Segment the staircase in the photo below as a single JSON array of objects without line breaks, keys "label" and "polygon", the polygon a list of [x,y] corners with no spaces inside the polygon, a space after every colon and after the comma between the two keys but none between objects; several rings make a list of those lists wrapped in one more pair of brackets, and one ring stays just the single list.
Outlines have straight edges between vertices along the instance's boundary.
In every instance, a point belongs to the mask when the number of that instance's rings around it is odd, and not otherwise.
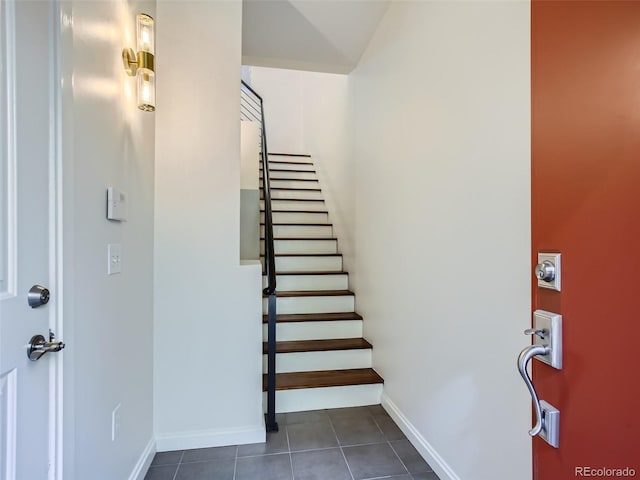
[{"label": "staircase", "polygon": [[[325,204],[313,163],[309,155],[270,154],[268,158],[271,190],[277,287],[276,400],[277,413],[376,404],[380,403],[383,379],[371,368],[372,345],[362,337],[363,319],[354,309],[355,295],[348,288],[348,273],[343,270],[342,259]],[[263,301],[264,345],[264,372],[266,373],[267,297]],[[264,200],[261,200],[261,257],[264,265]],[[266,374],[262,389],[266,392]]]}]

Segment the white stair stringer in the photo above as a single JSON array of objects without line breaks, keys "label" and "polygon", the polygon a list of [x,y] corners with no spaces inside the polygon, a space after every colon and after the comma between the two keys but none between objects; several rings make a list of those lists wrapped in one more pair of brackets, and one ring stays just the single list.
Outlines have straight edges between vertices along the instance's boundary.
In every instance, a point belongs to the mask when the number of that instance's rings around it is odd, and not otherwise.
[{"label": "white stair stringer", "polygon": [[[331,325],[327,325],[327,322],[319,321],[293,322],[282,322],[277,324],[277,341],[311,340],[357,338],[363,336],[362,320],[344,320],[331,322]],[[267,325],[263,324],[263,338],[267,339]],[[357,368],[355,367],[343,367],[346,368]]]},{"label": "white stair stringer", "polygon": [[[355,368],[366,368],[371,366],[372,358],[371,359],[372,349],[352,349],[347,350],[308,352],[283,353],[277,355],[276,369],[276,373],[299,372],[319,370],[335,370]],[[263,355],[263,373],[267,373],[266,365],[267,359],[267,355]]]},{"label": "white stair stringer", "polygon": [[[303,272],[297,272],[299,273],[279,274],[276,277],[277,287],[278,291],[306,291],[329,290],[344,290],[348,289],[348,274],[345,272],[335,272],[320,274],[307,274]],[[263,287],[267,287],[267,277],[263,275]]]},{"label": "white stair stringer", "polygon": [[[302,209],[305,210],[313,210],[326,211],[326,206],[324,200],[316,200],[302,201],[300,200],[272,199],[272,210],[292,210],[297,211]],[[264,200],[260,200],[260,210],[264,210],[265,208]]]},{"label": "white stair stringer", "polygon": [[[287,390],[276,390],[276,413],[283,413],[323,409],[351,407],[380,404],[383,386],[382,382],[373,384],[357,385]],[[266,393],[263,393],[263,404],[266,409]]]},{"label": "white stair stringer", "polygon": [[[277,380],[276,409],[278,413],[379,404],[382,392],[382,379],[372,369],[372,345],[363,339],[363,320],[355,311],[355,295],[348,290],[348,273],[344,271],[338,240],[333,235],[333,229],[313,163],[311,157],[269,154],[269,171],[271,182],[271,202],[276,269],[278,322],[276,326],[276,341],[279,342],[276,357],[276,372],[284,383]],[[264,256],[265,218],[265,202],[261,194],[260,205],[260,253]],[[263,298],[263,312],[266,318],[268,298]],[[267,341],[267,324],[263,323],[263,340]],[[263,370],[265,374],[267,355],[263,355]],[[268,279],[263,275],[263,285]]]}]

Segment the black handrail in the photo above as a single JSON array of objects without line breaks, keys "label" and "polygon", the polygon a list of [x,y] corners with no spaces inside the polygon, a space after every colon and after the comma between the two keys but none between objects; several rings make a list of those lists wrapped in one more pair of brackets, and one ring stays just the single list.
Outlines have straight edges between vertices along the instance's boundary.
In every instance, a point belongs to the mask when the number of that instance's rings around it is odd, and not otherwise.
[{"label": "black handrail", "polygon": [[261,152],[263,176],[263,185],[265,212],[265,267],[267,279],[267,285],[263,292],[268,298],[267,358],[267,412],[265,416],[267,433],[279,431],[275,411],[276,377],[276,277],[271,198],[266,131],[263,101],[262,97],[242,79],[241,84],[259,100],[261,128]]}]

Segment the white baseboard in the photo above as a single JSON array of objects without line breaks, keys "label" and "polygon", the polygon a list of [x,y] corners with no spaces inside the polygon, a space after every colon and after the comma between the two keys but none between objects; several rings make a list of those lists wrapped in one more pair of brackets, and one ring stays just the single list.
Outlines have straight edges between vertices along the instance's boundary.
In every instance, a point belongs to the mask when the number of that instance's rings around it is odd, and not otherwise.
[{"label": "white baseboard", "polygon": [[129,480],[143,480],[152,462],[156,452],[156,443],[154,438],[151,438],[140,456],[132,472],[129,477]]},{"label": "white baseboard", "polygon": [[409,440],[431,467],[441,480],[460,480],[460,478],[438,453],[420,433],[400,410],[394,402],[387,396],[386,392],[383,392],[381,402],[383,407],[396,423]]},{"label": "white baseboard", "polygon": [[217,429],[198,431],[190,431],[165,434],[160,434],[156,436],[157,451],[162,452],[166,451],[181,450],[222,446],[248,444],[265,442],[266,436],[265,429],[263,425],[228,429]]}]

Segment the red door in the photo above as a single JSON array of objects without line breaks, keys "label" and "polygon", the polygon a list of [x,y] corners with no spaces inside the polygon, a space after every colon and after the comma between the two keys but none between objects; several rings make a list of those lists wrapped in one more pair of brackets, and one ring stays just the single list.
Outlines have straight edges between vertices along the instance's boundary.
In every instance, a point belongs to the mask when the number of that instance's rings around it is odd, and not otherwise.
[{"label": "red door", "polygon": [[534,480],[564,480],[576,478],[615,478],[618,469],[631,468],[640,479],[640,1],[532,1],[532,243],[534,264],[539,251],[558,251],[562,253],[562,292],[533,288],[533,308],[563,314],[563,369],[558,371],[533,359],[533,378],[540,397],[560,409],[560,447],[556,450],[537,437],[533,441]]}]

